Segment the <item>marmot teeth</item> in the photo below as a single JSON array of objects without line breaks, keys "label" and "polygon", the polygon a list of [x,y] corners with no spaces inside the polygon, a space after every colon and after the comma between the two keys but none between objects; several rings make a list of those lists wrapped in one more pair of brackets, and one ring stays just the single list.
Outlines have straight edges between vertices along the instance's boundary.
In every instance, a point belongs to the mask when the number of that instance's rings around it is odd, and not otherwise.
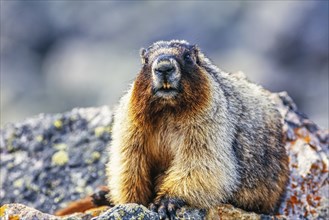
[{"label": "marmot teeth", "polygon": [[171,87],[172,86],[168,83],[164,83],[163,86],[164,89],[170,89]]}]

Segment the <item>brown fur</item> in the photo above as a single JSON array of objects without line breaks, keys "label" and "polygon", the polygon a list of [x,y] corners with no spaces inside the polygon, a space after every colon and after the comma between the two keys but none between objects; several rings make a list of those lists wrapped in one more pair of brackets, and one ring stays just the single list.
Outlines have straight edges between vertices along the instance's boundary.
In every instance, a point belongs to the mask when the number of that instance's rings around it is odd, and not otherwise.
[{"label": "brown fur", "polygon": [[[148,74],[144,74],[145,72],[149,72],[148,68],[146,68],[138,75],[132,91],[131,104],[131,109],[130,113],[133,121],[142,125],[142,129],[155,127],[158,122],[162,121],[164,116],[172,116],[179,120],[188,120],[191,116],[189,115],[197,114],[197,112],[202,111],[208,105],[210,93],[208,80],[205,75],[204,71],[198,70],[200,74],[192,77],[184,77],[181,82],[184,92],[181,96],[176,99],[171,101],[171,103],[166,102],[162,103],[152,97],[151,86],[152,83],[151,78]],[[197,91],[198,95],[194,95]]]},{"label": "brown fur", "polygon": [[89,195],[88,197],[86,197],[77,201],[71,203],[66,207],[55,212],[55,215],[58,216],[62,216],[71,214],[75,213],[84,212],[86,212],[84,211],[97,207],[93,204],[92,199]]},{"label": "brown fur", "polygon": [[65,207],[56,211],[55,214],[57,216],[62,216],[69,215],[75,213],[79,213],[91,210],[98,207],[103,206],[113,206],[106,200],[105,195],[109,193],[108,187],[104,186],[100,186],[95,192],[94,194],[87,196],[83,198],[70,203]]},{"label": "brown fur", "polygon": [[[276,210],[288,179],[288,162],[282,139],[280,116],[268,98],[268,94],[260,87],[247,81],[244,76],[225,73],[213,65],[197,48],[184,41],[171,41],[169,42],[158,42],[142,52],[143,66],[130,90],[121,100],[115,114],[113,133],[113,140],[110,147],[110,161],[107,167],[110,191],[109,198],[116,204],[133,202],[147,205],[151,202],[165,197],[178,198],[183,200],[193,207],[202,208],[212,208],[221,203],[231,203],[241,208],[262,213],[270,213]],[[160,98],[154,94],[154,80],[158,80],[153,64],[163,55],[170,55],[179,69],[177,73],[180,77],[178,94],[170,98]],[[184,58],[189,51],[191,58]]]}]

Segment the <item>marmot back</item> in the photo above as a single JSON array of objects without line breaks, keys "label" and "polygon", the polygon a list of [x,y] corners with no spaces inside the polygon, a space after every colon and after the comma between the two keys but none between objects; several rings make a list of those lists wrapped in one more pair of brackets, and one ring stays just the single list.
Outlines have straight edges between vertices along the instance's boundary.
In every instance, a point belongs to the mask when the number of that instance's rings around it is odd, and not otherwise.
[{"label": "marmot back", "polygon": [[226,73],[220,70],[209,61],[197,46],[181,41],[158,41],[146,49],[142,49],[141,54],[143,66],[136,79],[127,94],[123,96],[115,113],[113,132],[113,140],[110,147],[110,161],[107,167],[110,192],[109,197],[114,204],[134,202],[145,205],[152,203],[151,208],[159,212],[161,218],[173,217],[175,210],[185,204],[198,208],[208,209],[223,203],[230,203],[243,209],[263,213],[274,213],[277,209],[288,179],[288,161],[282,138],[281,117],[269,99],[267,92],[259,86],[249,82],[243,75]]}]

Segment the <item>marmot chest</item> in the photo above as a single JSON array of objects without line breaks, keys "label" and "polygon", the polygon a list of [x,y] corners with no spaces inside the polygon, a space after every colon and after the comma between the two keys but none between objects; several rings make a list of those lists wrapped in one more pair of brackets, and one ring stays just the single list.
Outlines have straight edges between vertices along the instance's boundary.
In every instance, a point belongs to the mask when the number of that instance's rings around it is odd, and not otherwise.
[{"label": "marmot chest", "polygon": [[149,154],[149,158],[154,171],[157,172],[162,172],[168,169],[174,158],[175,153],[177,149],[182,143],[184,135],[174,126],[164,126],[159,128],[155,128],[151,134],[149,140],[150,141],[148,146]]}]

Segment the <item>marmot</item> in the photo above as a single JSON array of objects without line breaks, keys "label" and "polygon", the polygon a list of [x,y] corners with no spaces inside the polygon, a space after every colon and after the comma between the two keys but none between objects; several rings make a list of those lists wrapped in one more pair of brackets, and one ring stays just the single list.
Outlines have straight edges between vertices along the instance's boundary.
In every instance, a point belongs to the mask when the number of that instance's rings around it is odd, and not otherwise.
[{"label": "marmot", "polygon": [[170,217],[174,210],[185,204],[195,208],[208,209],[223,203],[229,203],[245,210],[267,214],[276,212],[288,179],[288,158],[284,147],[281,123],[281,116],[269,99],[269,93],[261,87],[250,82],[240,74],[234,75],[220,70],[204,55],[196,45],[192,45],[185,41],[174,40],[156,42],[146,49],[141,49],[142,67],[130,89],[121,99],[115,113],[109,162],[107,166],[109,193],[109,198],[114,204],[135,203],[147,205],[153,201],[152,207],[157,210],[162,218]]}]

